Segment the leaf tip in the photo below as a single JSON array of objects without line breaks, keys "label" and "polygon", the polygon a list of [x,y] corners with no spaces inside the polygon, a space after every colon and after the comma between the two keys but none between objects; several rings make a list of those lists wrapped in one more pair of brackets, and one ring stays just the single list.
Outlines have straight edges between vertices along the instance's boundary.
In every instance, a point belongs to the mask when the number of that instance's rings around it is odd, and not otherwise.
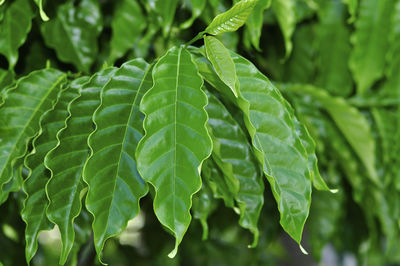
[{"label": "leaf tip", "polygon": [[299,244],[299,247],[301,251],[304,255],[309,255],[309,253],[303,248],[301,244]]},{"label": "leaf tip", "polygon": [[175,245],[174,249],[168,254],[169,259],[170,258],[173,259],[176,255],[178,251],[178,244],[179,246],[177,239]]}]

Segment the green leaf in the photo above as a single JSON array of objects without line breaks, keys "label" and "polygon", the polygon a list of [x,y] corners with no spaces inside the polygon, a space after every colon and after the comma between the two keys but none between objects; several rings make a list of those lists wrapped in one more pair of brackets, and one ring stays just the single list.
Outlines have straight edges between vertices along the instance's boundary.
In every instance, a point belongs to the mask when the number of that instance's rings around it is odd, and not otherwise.
[{"label": "green leaf", "polygon": [[59,59],[64,62],[73,64],[77,69],[85,72],[89,72],[90,68],[94,61],[98,51],[97,38],[102,28],[102,21],[100,9],[98,1],[92,0],[84,0],[80,2],[79,6],[75,7],[71,1],[59,6],[57,10],[57,16],[48,22],[42,24],[41,28],[43,37],[47,45],[55,50]]},{"label": "green leaf", "polygon": [[296,8],[295,0],[272,0],[272,9],[277,19],[281,29],[283,36],[285,45],[286,53],[286,58],[288,58],[292,51],[293,46],[291,39],[295,29],[296,23],[296,11],[295,6]]},{"label": "green leaf", "polygon": [[200,172],[203,161],[210,155],[212,148],[211,139],[206,130],[207,114],[204,109],[207,103],[207,97],[202,90],[203,80],[199,75],[197,67],[188,51],[182,47],[178,48],[174,47],[167,52],[158,62],[154,68],[153,73],[154,86],[143,97],[140,108],[146,116],[144,121],[145,135],[139,143],[136,154],[138,169],[143,179],[152,184],[156,190],[156,195],[154,201],[154,210],[161,223],[173,233],[176,239],[174,250],[169,254],[170,258],[175,256],[179,245],[191,221],[190,210],[192,203],[192,195],[201,188]]},{"label": "green leaf", "polygon": [[[208,238],[208,225],[207,220],[209,216],[213,213],[218,206],[218,202],[213,199],[213,193],[210,188],[203,176],[202,177],[203,182],[200,191],[193,196],[193,204],[192,209],[194,218],[199,220],[202,226],[203,230],[202,239],[205,240]],[[204,173],[204,166],[203,164],[202,172]]]},{"label": "green leaf", "polygon": [[110,61],[113,62],[117,59],[123,56],[128,51],[133,48],[138,39],[140,35],[146,27],[146,20],[143,14],[143,12],[138,2],[134,1],[126,0],[118,1],[117,4],[111,26],[112,30]]},{"label": "green leaf", "polygon": [[[239,185],[232,172],[232,167],[230,165],[230,176],[225,175],[225,174],[213,159],[209,157],[204,163],[202,167],[202,177],[207,183],[211,190],[213,194],[214,198],[223,200],[225,205],[226,206],[235,210],[235,200],[239,187]],[[223,163],[221,161],[220,165]]]},{"label": "green leaf", "polygon": [[348,11],[350,14],[349,22],[353,23],[356,18],[357,8],[358,4],[358,0],[342,0],[344,3],[348,5]]},{"label": "green leaf", "polygon": [[62,247],[60,259],[60,264],[65,264],[69,253],[73,245],[74,239],[74,235],[73,221],[79,214],[81,210],[81,204],[80,193],[85,186],[81,177],[83,167],[88,156],[88,151],[87,140],[89,135],[93,130],[92,114],[100,104],[100,91],[115,73],[116,69],[109,68],[94,75],[84,86],[80,88],[80,96],[73,101],[68,106],[68,110],[69,116],[66,122],[66,127],[57,133],[57,146],[48,153],[45,158],[45,165],[51,172],[51,177],[46,187],[46,191],[50,202],[47,212],[48,219],[59,226],[62,243]]},{"label": "green leaf", "polygon": [[61,86],[65,81],[65,75],[57,70],[49,69],[32,72],[32,73],[26,77],[20,79],[14,87],[9,90],[5,97],[5,102],[0,109],[0,150],[2,151],[0,157],[0,187],[3,191],[3,186],[11,180],[13,176],[13,169],[16,165],[16,161],[23,157],[27,150],[27,146],[29,142],[39,130],[39,121],[41,116],[52,107],[54,100],[56,99]]},{"label": "green leaf", "polygon": [[356,29],[352,37],[353,49],[349,63],[352,72],[357,85],[358,93],[363,94],[378,80],[383,76],[386,56],[389,42],[387,36],[389,35],[392,13],[395,1],[388,1],[364,0],[360,2],[359,11],[359,15],[355,23],[355,27]]},{"label": "green leaf", "polygon": [[329,1],[323,1],[318,11],[319,22],[317,30],[317,46],[319,51],[317,83],[320,87],[325,89],[334,96],[341,96],[345,97],[352,93],[353,82],[350,70],[348,66],[348,62],[351,50],[350,41],[350,31],[344,21],[345,15],[345,8],[341,0],[331,0]]},{"label": "green leaf", "polygon": [[[387,58],[390,59],[388,63],[387,73],[386,74],[387,78],[387,82],[385,85],[385,89],[390,93],[388,94],[393,95],[400,96],[400,75],[398,75],[400,68],[400,45],[399,41],[400,35],[400,3],[398,0],[395,8],[393,17],[391,25],[392,25],[390,32],[389,38],[390,42],[390,47]],[[390,97],[393,98],[399,98],[397,97]]]},{"label": "green leaf", "polygon": [[237,102],[244,115],[246,126],[251,137],[255,155],[262,166],[263,170],[269,181],[281,215],[280,223],[285,231],[299,244],[301,249],[305,253],[300,244],[304,225],[308,216],[311,199],[311,178],[308,166],[308,155],[296,131],[293,112],[279,92],[272,84],[257,68],[244,58],[237,55],[233,55],[241,90],[239,97]]},{"label": "green leaf", "polygon": [[0,54],[4,55],[7,59],[9,64],[9,68],[13,69],[16,64],[18,60],[18,48],[24,44],[26,40],[28,33],[30,32],[32,23],[31,22],[34,15],[28,0],[17,0],[12,2],[5,11],[4,17],[0,23]]},{"label": "green leaf", "polygon": [[68,115],[67,107],[70,102],[79,95],[78,88],[88,79],[82,78],[75,81],[65,90],[61,94],[57,103],[52,110],[45,113],[42,118],[40,123],[41,127],[38,135],[33,141],[33,150],[25,159],[25,164],[29,171],[29,174],[23,185],[24,190],[27,196],[24,202],[24,207],[21,213],[22,218],[26,224],[25,232],[26,250],[26,258],[28,265],[38,249],[37,239],[40,231],[49,230],[55,226],[47,219],[46,212],[48,205],[48,201],[45,190],[45,186],[49,179],[50,175],[44,164],[44,159],[47,153],[56,146],[57,142],[56,133],[65,126],[65,121]]},{"label": "green leaf", "polygon": [[260,45],[261,31],[262,33],[263,23],[263,15],[265,10],[271,6],[271,0],[258,0],[257,4],[255,5],[254,9],[248,18],[246,22],[246,27],[245,32],[246,40],[249,39],[251,43],[256,49],[256,50],[261,51]]},{"label": "green leaf", "polygon": [[191,0],[189,1],[191,5],[192,15],[189,19],[180,25],[181,30],[182,29],[186,29],[190,27],[193,23],[202,13],[207,3],[207,0]]},{"label": "green leaf", "polygon": [[229,52],[221,42],[217,38],[210,36],[205,36],[204,38],[207,57],[210,61],[214,67],[215,71],[219,77],[232,91],[235,96],[238,97],[238,78],[237,80],[235,65],[231,57]]},{"label": "green leaf", "polygon": [[41,18],[44,21],[48,21],[49,19],[49,18],[46,14],[43,9],[43,1],[41,0],[34,0],[34,1],[36,4],[38,6]]},{"label": "green leaf", "polygon": [[[254,240],[251,246],[255,247],[258,241],[259,231],[257,226],[258,220],[264,200],[264,186],[262,176],[253,154],[253,152],[245,134],[241,129],[240,125],[236,122],[220,101],[210,93],[208,93],[209,102],[206,108],[209,117],[208,124],[211,130],[209,130],[213,140],[213,158],[216,157],[224,163],[228,165],[232,168],[234,177],[239,183],[239,191],[235,193],[236,198],[240,211],[240,217],[239,224],[243,227],[250,230],[254,236]],[[224,172],[225,169],[220,168]]]},{"label": "green leaf", "polygon": [[290,91],[303,94],[310,95],[315,100],[321,103],[322,107],[327,111],[343,134],[367,170],[369,176],[374,183],[379,186],[381,185],[375,166],[375,142],[372,136],[370,126],[365,117],[355,108],[349,105],[343,98],[333,97],[326,92],[311,85],[299,85],[291,85]]},{"label": "green leaf", "polygon": [[[2,93],[5,93],[7,88],[7,87],[11,86],[14,82],[15,74],[13,71],[0,69],[0,97],[2,97]],[[0,101],[0,106],[2,105],[2,101]]]},{"label": "green leaf", "polygon": [[171,29],[173,21],[174,21],[175,14],[179,0],[150,0],[149,2],[150,6],[154,8],[155,12],[159,14],[158,18],[159,22],[159,24],[162,28],[164,37],[166,37],[169,33]]},{"label": "green leaf", "polygon": [[101,95],[101,104],[94,114],[93,119],[97,129],[89,137],[88,143],[91,149],[91,154],[84,168],[84,179],[89,188],[86,200],[86,207],[94,216],[93,229],[95,246],[99,258],[105,242],[109,238],[118,234],[126,227],[127,223],[139,213],[139,200],[147,193],[148,188],[136,170],[135,150],[139,141],[143,137],[142,120],[142,115],[139,110],[139,105],[143,95],[152,86],[151,69],[145,61],[139,59],[130,61],[124,64],[115,73],[112,78],[102,90]]},{"label": "green leaf", "polygon": [[258,0],[242,0],[232,7],[232,8],[225,12],[216,16],[211,23],[207,27],[204,32],[211,35],[217,35],[222,33],[235,31],[242,26],[243,26],[253,9],[257,5]]}]

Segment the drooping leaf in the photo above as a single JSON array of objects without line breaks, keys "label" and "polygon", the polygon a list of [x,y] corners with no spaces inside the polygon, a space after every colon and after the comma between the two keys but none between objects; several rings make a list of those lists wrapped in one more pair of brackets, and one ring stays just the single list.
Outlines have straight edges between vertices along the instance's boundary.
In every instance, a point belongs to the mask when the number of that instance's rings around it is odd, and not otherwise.
[{"label": "drooping leaf", "polygon": [[204,36],[205,47],[206,53],[208,58],[212,64],[216,72],[219,77],[232,91],[235,96],[238,97],[238,80],[236,74],[235,64],[234,64],[229,52],[221,42],[217,38],[210,36]]},{"label": "drooping leaf", "polygon": [[84,168],[84,179],[89,188],[86,200],[86,207],[94,216],[93,228],[96,251],[99,256],[107,239],[120,233],[126,226],[129,220],[133,219],[139,212],[139,200],[147,193],[148,188],[136,170],[135,152],[137,144],[143,135],[142,122],[142,115],[139,110],[139,105],[143,95],[152,86],[151,73],[151,68],[144,60],[132,60],[122,65],[103,89],[101,93],[101,104],[94,114],[93,119],[97,129],[89,137],[88,143],[91,149],[91,154]]},{"label": "drooping leaf", "polygon": [[359,15],[355,23],[355,31],[352,36],[353,50],[350,58],[349,65],[357,85],[357,91],[359,94],[363,94],[378,80],[383,76],[384,72],[385,60],[389,42],[388,37],[390,29],[392,12],[396,1],[389,1],[361,0],[359,8]]},{"label": "drooping leaf", "polygon": [[0,189],[3,190],[3,185],[7,183],[12,179],[13,173],[13,168],[17,166],[16,161],[23,157],[27,150],[27,146],[32,137],[39,131],[39,119],[45,112],[51,108],[65,79],[65,75],[59,71],[51,69],[47,69],[33,72],[29,75],[20,79],[14,87],[9,90],[5,97],[5,102],[0,109],[0,148],[1,152],[0,157]]},{"label": "drooping leaf", "polygon": [[222,33],[235,31],[242,26],[243,26],[256,4],[257,4],[258,0],[242,0],[232,7],[232,8],[225,12],[216,16],[211,23],[207,27],[204,32],[211,35],[217,35]]},{"label": "drooping leaf", "polygon": [[272,9],[279,23],[283,36],[285,45],[286,53],[286,58],[291,54],[293,46],[291,39],[295,29],[296,23],[296,9],[295,0],[272,0]]},{"label": "drooping leaf", "polygon": [[370,125],[364,116],[355,108],[349,105],[343,98],[333,97],[326,92],[311,85],[294,85],[290,87],[290,91],[305,94],[310,96],[315,100],[319,102],[332,118],[364,165],[368,172],[369,176],[374,183],[379,186],[380,182],[375,166],[375,142],[371,134]]},{"label": "drooping leaf", "polygon": [[57,103],[51,111],[46,112],[41,121],[41,125],[39,135],[34,139],[33,144],[34,150],[25,158],[25,164],[30,172],[23,186],[24,190],[27,195],[21,215],[26,225],[25,231],[26,251],[26,258],[28,265],[38,249],[37,238],[41,230],[50,230],[54,225],[47,219],[46,212],[48,205],[48,201],[45,190],[45,186],[49,179],[50,175],[44,164],[44,159],[47,153],[56,146],[57,142],[56,133],[65,126],[65,121],[68,115],[67,107],[70,102],[79,95],[78,90],[81,85],[88,79],[82,78],[75,81],[60,95]]},{"label": "drooping leaf", "polygon": [[55,50],[59,59],[64,62],[73,64],[77,69],[85,72],[89,72],[90,68],[93,63],[98,51],[97,38],[102,28],[102,21],[100,9],[98,1],[92,0],[83,0],[76,8],[70,0],[57,8],[57,16],[49,21],[42,24],[41,28],[43,37],[47,45]]},{"label": "drooping leaf", "polygon": [[43,0],[34,0],[34,1],[36,4],[38,6],[41,18],[44,21],[48,21],[49,19],[49,18],[46,14],[43,9]]},{"label": "drooping leaf", "polygon": [[213,140],[214,152],[212,156],[217,158],[232,168],[234,177],[239,181],[239,190],[236,197],[240,210],[240,225],[245,228],[250,230],[254,235],[254,240],[251,246],[255,247],[258,241],[259,231],[257,226],[258,220],[264,200],[264,187],[263,180],[249,143],[247,137],[241,129],[240,125],[236,122],[220,101],[210,93],[208,93],[209,102],[206,108],[209,117],[208,124],[211,129],[210,134]]},{"label": "drooping leaf", "polygon": [[4,55],[7,58],[10,69],[13,69],[16,64],[18,60],[18,48],[24,44],[26,40],[28,33],[30,32],[32,23],[31,23],[34,13],[32,9],[28,0],[16,0],[10,4],[6,10],[3,18],[0,23],[0,54]]},{"label": "drooping leaf", "polygon": [[117,59],[121,57],[129,50],[134,46],[140,35],[146,26],[146,21],[141,8],[137,1],[133,1],[127,0],[117,1],[117,5],[111,25],[112,29],[112,36],[110,45],[111,47],[110,57],[110,61],[113,62]]},{"label": "drooping leaf", "polygon": [[232,168],[229,164],[226,166],[230,167],[229,172],[230,176],[226,175],[226,171],[222,171],[220,166],[218,166],[216,162],[212,158],[208,158],[202,166],[202,178],[208,185],[213,194],[214,198],[223,200],[225,205],[230,208],[235,209],[235,200],[239,188],[239,184],[233,175]]},{"label": "drooping leaf", "polygon": [[271,0],[258,0],[257,4],[255,5],[254,9],[250,15],[249,16],[246,22],[245,34],[246,38],[245,41],[248,39],[256,50],[261,51],[260,45],[260,41],[263,24],[263,14],[266,9],[270,7],[271,3]]},{"label": "drooping leaf", "polygon": [[176,238],[175,247],[169,256],[174,257],[178,247],[189,225],[191,218],[189,211],[192,204],[192,195],[201,188],[200,172],[202,163],[211,153],[212,145],[211,140],[206,130],[207,114],[204,109],[207,103],[207,97],[202,90],[203,80],[199,75],[197,67],[188,51],[182,47],[178,48],[174,47],[167,52],[158,62],[154,68],[153,73],[154,86],[143,97],[140,108],[145,115],[144,126],[146,134],[139,143],[136,154],[138,169],[143,179],[152,184],[156,190],[156,195],[154,201],[154,210],[160,222],[172,232]]},{"label": "drooping leaf", "polygon": [[174,19],[177,7],[179,0],[150,0],[149,3],[152,9],[153,7],[155,11],[159,16],[157,17],[159,21],[160,26],[161,26],[163,31],[163,35],[166,37],[169,33],[171,29]]},{"label": "drooping leaf", "polygon": [[321,1],[320,7],[318,10],[319,23],[317,27],[317,45],[319,53],[318,60],[318,68],[317,83],[320,87],[325,89],[334,96],[340,96],[347,97],[352,91],[352,78],[350,70],[348,66],[348,60],[350,56],[351,49],[350,42],[350,31],[344,21],[345,15],[345,9],[341,0],[330,0],[328,1]]},{"label": "drooping leaf", "polygon": [[92,117],[93,113],[100,104],[100,91],[115,73],[116,69],[108,68],[94,75],[80,90],[80,96],[73,101],[68,106],[69,117],[66,121],[66,127],[57,133],[57,146],[48,153],[45,158],[45,165],[51,172],[51,177],[46,187],[46,191],[50,202],[47,211],[48,219],[59,226],[62,242],[62,246],[60,260],[60,264],[65,264],[74,241],[74,235],[73,221],[79,215],[81,208],[81,204],[80,193],[85,186],[81,177],[84,164],[88,156],[87,138],[93,130]]},{"label": "drooping leaf", "polygon": [[180,25],[180,28],[183,29],[189,28],[193,23],[202,13],[207,3],[207,0],[191,0],[189,1],[191,5],[192,15],[189,19]]},{"label": "drooping leaf", "polygon": [[244,115],[246,126],[251,137],[255,155],[262,166],[265,174],[271,186],[273,194],[277,202],[281,217],[280,222],[283,228],[294,240],[300,244],[304,224],[308,216],[311,199],[311,178],[308,165],[308,155],[296,131],[293,111],[287,108],[288,104],[272,84],[255,66],[245,59],[237,55],[232,55],[235,63],[241,91],[237,102]]},{"label": "drooping leaf", "polygon": [[[202,239],[205,240],[208,238],[208,225],[207,220],[210,214],[213,213],[218,206],[218,202],[213,199],[213,194],[206,181],[203,176],[202,178],[203,182],[200,191],[193,196],[193,204],[192,208],[193,212],[193,217],[199,220],[202,226],[203,230]],[[204,172],[204,166],[203,164],[202,175]]]}]

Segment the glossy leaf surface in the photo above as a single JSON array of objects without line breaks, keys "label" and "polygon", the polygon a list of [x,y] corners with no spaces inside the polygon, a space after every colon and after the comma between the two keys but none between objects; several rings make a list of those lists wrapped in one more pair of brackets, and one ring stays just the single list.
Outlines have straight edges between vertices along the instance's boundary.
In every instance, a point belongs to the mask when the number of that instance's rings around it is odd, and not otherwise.
[{"label": "glossy leaf surface", "polygon": [[146,93],[141,102],[140,109],[146,116],[144,122],[145,135],[139,143],[136,154],[139,172],[144,180],[152,184],[156,190],[156,195],[154,201],[154,210],[160,222],[172,232],[176,239],[174,250],[169,254],[174,257],[191,220],[190,210],[192,203],[192,195],[201,188],[200,170],[203,161],[210,155],[212,147],[211,140],[206,130],[207,114],[204,109],[207,103],[207,98],[202,89],[203,81],[198,72],[197,67],[188,51],[184,47],[170,49],[158,62],[153,71],[153,78],[154,86]]},{"label": "glossy leaf surface", "polygon": [[0,22],[0,54],[4,55],[7,58],[10,70],[16,65],[18,58],[18,48],[23,45],[26,40],[28,34],[31,29],[32,22],[31,22],[34,15],[28,0],[17,0],[12,3],[6,8],[4,16]]},{"label": "glossy leaf surface", "polygon": [[24,156],[27,150],[28,143],[31,139],[39,131],[39,121],[42,115],[53,106],[55,100],[62,85],[65,81],[65,75],[57,70],[49,69],[33,72],[26,77],[20,79],[15,86],[5,95],[5,102],[0,109],[0,136],[1,134],[0,147],[1,152],[0,159],[0,187],[3,191],[3,185],[7,183],[11,180],[16,161]]},{"label": "glossy leaf surface", "polygon": [[[59,227],[63,246],[61,252],[60,263],[64,264],[73,245],[75,235],[73,225],[74,219],[79,215],[81,208],[81,202],[80,193],[85,186],[82,179],[82,170],[88,156],[88,151],[87,140],[89,135],[93,130],[92,114],[100,104],[100,90],[110,80],[116,69],[110,68],[94,75],[80,90],[80,96],[70,103],[68,107],[69,116],[66,122],[66,127],[57,134],[57,146],[46,155],[45,160],[45,165],[51,172],[51,177],[46,187],[47,194],[50,202],[47,212],[48,218]],[[66,198],[70,200],[65,201]]]},{"label": "glossy leaf surface", "polygon": [[308,166],[308,155],[296,131],[293,112],[276,88],[272,85],[268,79],[257,70],[255,66],[245,59],[237,55],[233,56],[236,67],[241,89],[241,94],[237,102],[243,112],[246,126],[250,134],[257,158],[262,166],[263,170],[269,181],[281,215],[280,223],[285,231],[300,244],[304,224],[308,216],[311,199],[311,178]]},{"label": "glossy leaf surface", "polygon": [[79,71],[89,72],[91,66],[98,52],[97,37],[102,28],[101,19],[101,14],[98,2],[94,0],[83,0],[76,8],[71,1],[57,7],[57,16],[49,21],[43,24],[41,28],[43,37],[47,45],[55,50],[59,59],[64,62],[73,64]]},{"label": "glossy leaf surface", "polygon": [[48,201],[45,190],[46,184],[51,176],[44,164],[44,159],[47,153],[56,146],[57,142],[56,134],[60,130],[65,127],[65,121],[68,115],[67,107],[70,102],[79,95],[79,87],[86,81],[86,77],[75,81],[65,90],[60,95],[57,103],[52,110],[46,112],[41,121],[41,127],[38,135],[33,142],[34,150],[25,158],[25,166],[29,169],[30,173],[23,186],[24,190],[27,195],[21,215],[26,224],[25,235],[26,243],[26,257],[28,264],[36,252],[38,247],[37,240],[40,231],[49,230],[54,226],[48,219],[46,215],[46,210],[48,206]]},{"label": "glossy leaf surface", "polygon": [[111,44],[110,61],[112,62],[121,57],[129,50],[133,48],[135,43],[146,26],[145,19],[143,12],[139,4],[135,1],[123,0],[118,2],[116,9],[114,13],[114,18],[112,21],[112,36],[110,46]]},{"label": "glossy leaf surface", "polygon": [[252,246],[256,246],[258,241],[259,231],[257,226],[258,220],[264,200],[264,186],[262,176],[253,154],[250,144],[248,142],[247,137],[241,129],[241,128],[218,99],[210,93],[208,93],[209,103],[206,108],[209,117],[208,124],[211,129],[214,149],[219,151],[212,156],[217,156],[222,162],[228,165],[232,168],[233,174],[239,183],[239,190],[236,196],[240,211],[240,222],[241,226],[251,231],[254,235],[254,240]]},{"label": "glossy leaf surface", "polygon": [[152,86],[151,69],[145,61],[138,59],[124,64],[118,69],[110,80],[103,88],[101,92],[101,104],[94,114],[93,119],[97,129],[89,137],[88,142],[91,149],[91,154],[84,168],[84,179],[89,188],[86,203],[87,209],[94,215],[93,229],[95,246],[98,254],[100,254],[107,239],[120,233],[126,226],[129,220],[133,219],[139,212],[139,201],[148,191],[147,186],[140,176],[136,169],[135,149],[143,134],[142,122],[143,118],[139,110],[139,105],[143,95]]},{"label": "glossy leaf surface", "polygon": [[243,26],[256,4],[258,0],[242,0],[236,4],[229,10],[221,14],[217,15],[204,31],[206,33],[212,35],[217,35],[222,33],[235,31],[242,26]]},{"label": "glossy leaf surface", "polygon": [[225,47],[219,40],[214,37],[210,36],[205,36],[204,38],[205,44],[205,48],[207,56],[221,80],[232,90],[233,94],[237,97],[239,88],[238,87],[238,78],[237,80],[235,65],[231,57],[229,51]]}]

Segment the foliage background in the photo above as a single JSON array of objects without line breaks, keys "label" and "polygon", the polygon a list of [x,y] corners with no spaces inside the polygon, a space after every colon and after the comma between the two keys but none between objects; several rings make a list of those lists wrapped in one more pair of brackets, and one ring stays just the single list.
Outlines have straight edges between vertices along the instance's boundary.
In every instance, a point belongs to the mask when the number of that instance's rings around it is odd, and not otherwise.
[{"label": "foliage background", "polygon": [[[400,0],[260,0],[245,26],[236,32],[219,35],[220,40],[229,48],[248,58],[277,86],[293,106],[300,121],[305,124],[316,142],[320,173],[331,187],[339,190],[336,194],[314,190],[310,216],[306,225],[305,247],[316,261],[320,261],[323,247],[327,244],[337,255],[338,263],[342,262],[346,254],[353,254],[361,265],[387,265],[400,263],[399,220],[400,178],[399,174],[400,126],[399,104],[400,80]],[[172,46],[186,43],[209,24],[214,16],[228,9],[233,3],[229,1],[150,0],[132,1],[125,0],[109,1],[105,0],[43,1],[44,11],[51,20],[44,22],[45,15],[39,13],[40,0],[7,0],[0,7],[0,89],[4,94],[6,86],[16,79],[49,65],[77,77],[101,70],[104,65],[119,65],[128,60],[139,57],[151,61],[161,56]],[[122,236],[107,241],[103,260],[113,265],[280,265],[291,254],[300,252],[282,244],[283,232],[279,225],[279,212],[270,190],[266,188],[264,204],[259,223],[261,233],[259,244],[254,250],[246,247],[253,237],[238,226],[236,214],[220,203],[209,219],[209,240],[200,241],[202,232],[200,223],[194,220],[176,258],[170,261],[166,256],[173,246],[170,236],[161,228],[153,214],[150,195],[142,201],[142,213]],[[13,193],[1,207],[0,258],[4,265],[24,265],[24,223],[18,215],[22,207],[25,194],[21,191]],[[53,265],[57,263],[60,243],[50,235],[40,240],[39,250],[33,260],[32,265]],[[89,240],[80,250],[78,255],[80,266],[94,259],[93,248]],[[197,41],[195,45],[201,46],[203,41]]]}]

